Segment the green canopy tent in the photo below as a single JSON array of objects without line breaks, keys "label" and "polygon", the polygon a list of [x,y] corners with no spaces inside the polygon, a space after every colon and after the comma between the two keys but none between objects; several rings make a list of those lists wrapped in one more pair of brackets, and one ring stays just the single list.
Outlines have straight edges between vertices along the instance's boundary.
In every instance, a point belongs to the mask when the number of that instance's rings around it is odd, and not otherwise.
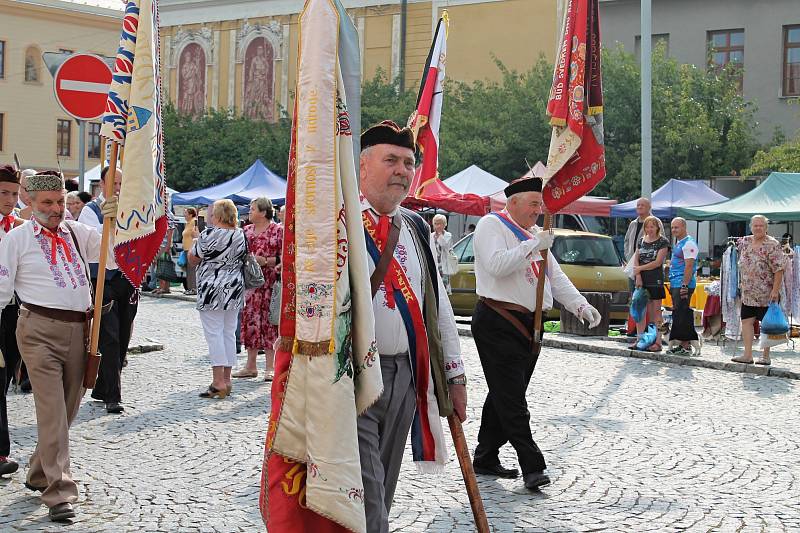
[{"label": "green canopy tent", "polygon": [[763,215],[775,222],[787,222],[800,221],[800,173],[787,173],[773,172],[756,188],[738,197],[725,201],[700,207],[678,208],[678,216],[693,220],[748,221],[756,214]]}]

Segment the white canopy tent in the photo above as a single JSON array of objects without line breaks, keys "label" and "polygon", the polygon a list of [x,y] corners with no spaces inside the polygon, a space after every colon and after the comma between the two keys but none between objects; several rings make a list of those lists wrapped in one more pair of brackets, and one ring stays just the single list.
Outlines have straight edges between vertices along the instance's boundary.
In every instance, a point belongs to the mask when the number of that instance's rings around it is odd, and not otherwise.
[{"label": "white canopy tent", "polygon": [[503,190],[509,183],[499,178],[475,165],[474,164],[442,182],[455,192],[463,194],[471,193],[483,196],[489,196]]}]

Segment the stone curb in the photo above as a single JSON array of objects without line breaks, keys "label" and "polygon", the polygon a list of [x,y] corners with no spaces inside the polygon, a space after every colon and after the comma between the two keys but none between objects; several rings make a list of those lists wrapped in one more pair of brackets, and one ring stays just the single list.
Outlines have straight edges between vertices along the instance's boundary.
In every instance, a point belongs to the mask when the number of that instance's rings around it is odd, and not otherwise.
[{"label": "stone curb", "polygon": [[[544,337],[543,346],[570,350],[596,353],[624,357],[629,357],[685,366],[689,366],[766,376],[800,380],[800,373],[781,368],[767,367],[737,363],[711,360],[674,355],[663,353],[643,352],[634,350],[595,345],[589,342],[581,342],[574,340]],[[458,327],[459,335],[473,337],[471,332],[468,328]],[[604,340],[610,339],[624,341],[613,337],[586,337],[587,340],[591,339]]]},{"label": "stone curb", "polygon": [[137,345],[129,346],[127,353],[140,354],[164,350],[164,345],[156,342],[145,342]]},{"label": "stone curb", "polygon": [[191,302],[196,302],[196,296],[180,294],[181,293],[174,293],[163,295],[161,294],[155,295],[148,292],[141,292],[139,295],[155,299],[169,299],[186,301]]}]

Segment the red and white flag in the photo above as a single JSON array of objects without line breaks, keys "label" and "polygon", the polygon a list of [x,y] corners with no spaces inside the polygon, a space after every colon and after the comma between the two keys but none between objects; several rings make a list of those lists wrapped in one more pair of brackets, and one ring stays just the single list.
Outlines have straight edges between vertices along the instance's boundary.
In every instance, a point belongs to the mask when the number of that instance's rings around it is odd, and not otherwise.
[{"label": "red and white flag", "polygon": [[598,0],[568,0],[564,10],[552,85],[547,109],[553,129],[548,157],[543,198],[549,213],[555,213],[590,192],[602,181],[606,174],[603,132],[603,107],[600,50],[599,13]]},{"label": "red and white flag", "polygon": [[410,195],[420,199],[425,187],[438,177],[439,133],[443,99],[443,85],[445,77],[446,57],[446,44],[449,21],[446,10],[439,21],[436,28],[431,49],[426,62],[415,112],[409,118],[408,125],[414,132],[417,145],[422,155],[422,163],[417,171],[410,190]]}]

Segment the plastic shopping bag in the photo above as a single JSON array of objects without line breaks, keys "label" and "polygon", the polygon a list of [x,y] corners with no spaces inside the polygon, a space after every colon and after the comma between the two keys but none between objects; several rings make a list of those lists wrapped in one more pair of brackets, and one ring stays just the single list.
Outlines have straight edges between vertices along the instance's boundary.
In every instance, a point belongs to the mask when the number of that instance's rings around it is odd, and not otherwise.
[{"label": "plastic shopping bag", "polygon": [[785,335],[789,330],[789,325],[786,317],[779,304],[775,302],[771,302],[765,315],[761,323],[761,331],[769,335]]},{"label": "plastic shopping bag", "polygon": [[630,309],[630,313],[635,322],[641,322],[645,317],[647,304],[649,299],[649,293],[642,286],[635,289],[632,299]]},{"label": "plastic shopping bag", "polygon": [[782,334],[768,334],[762,331],[759,340],[758,349],[762,350],[764,349],[773,347],[788,342],[788,337],[786,333]]},{"label": "plastic shopping bag", "polygon": [[645,331],[640,338],[637,343],[636,349],[640,351],[647,350],[650,346],[654,344],[656,340],[658,335],[658,331],[656,325],[653,323],[649,323]]}]

